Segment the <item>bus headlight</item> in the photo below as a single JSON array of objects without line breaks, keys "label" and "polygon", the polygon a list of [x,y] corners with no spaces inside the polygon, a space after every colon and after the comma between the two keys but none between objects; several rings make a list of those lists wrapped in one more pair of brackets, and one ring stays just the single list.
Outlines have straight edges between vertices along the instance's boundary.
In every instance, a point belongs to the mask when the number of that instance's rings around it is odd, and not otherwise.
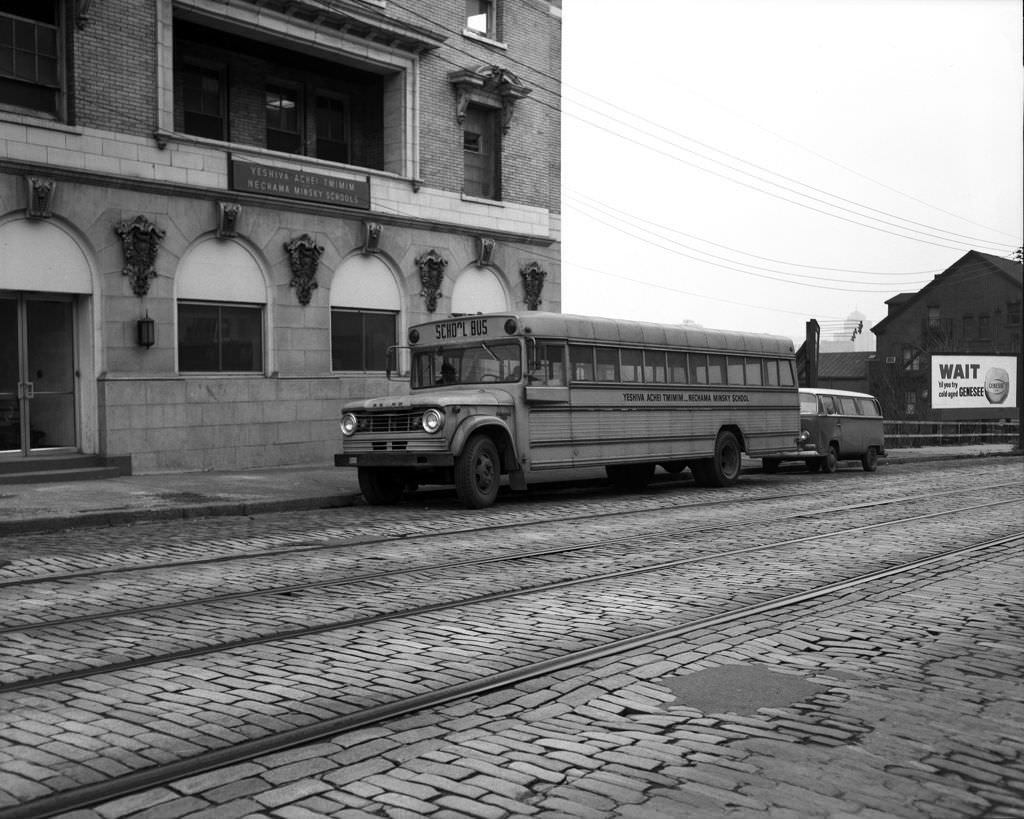
[{"label": "bus headlight", "polygon": [[437,409],[432,408],[424,412],[421,422],[425,432],[433,434],[438,432],[444,427],[444,415]]},{"label": "bus headlight", "polygon": [[344,413],[340,420],[340,428],[343,435],[347,437],[352,435],[358,430],[358,420],[353,413]]}]

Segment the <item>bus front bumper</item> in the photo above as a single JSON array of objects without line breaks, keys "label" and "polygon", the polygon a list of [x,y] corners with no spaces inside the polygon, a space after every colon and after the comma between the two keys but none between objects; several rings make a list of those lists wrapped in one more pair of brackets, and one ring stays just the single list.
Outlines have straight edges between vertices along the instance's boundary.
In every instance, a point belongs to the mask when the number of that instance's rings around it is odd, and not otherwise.
[{"label": "bus front bumper", "polygon": [[335,454],[333,464],[338,467],[381,468],[404,468],[408,469],[446,467],[453,466],[455,458],[452,454],[444,452],[433,453],[389,451],[367,453]]}]

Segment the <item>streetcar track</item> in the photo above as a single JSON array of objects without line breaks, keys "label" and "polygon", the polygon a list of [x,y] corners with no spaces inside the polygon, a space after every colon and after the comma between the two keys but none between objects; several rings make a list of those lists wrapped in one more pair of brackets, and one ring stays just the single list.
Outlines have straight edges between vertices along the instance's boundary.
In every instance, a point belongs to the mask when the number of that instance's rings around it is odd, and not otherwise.
[{"label": "streetcar track", "polygon": [[115,777],[99,783],[81,786],[1,810],[0,815],[6,819],[40,819],[106,802],[132,793],[165,785],[180,779],[243,762],[346,732],[384,722],[417,711],[438,707],[450,702],[641,648],[662,641],[681,638],[693,632],[717,628],[769,612],[800,605],[825,597],[944,563],[949,564],[971,558],[977,553],[1013,544],[1024,537],[1024,531],[972,544],[797,592],[698,618],[689,622],[650,630],[520,666],[397,700],[325,719],[313,724],[281,731]]},{"label": "streetcar track", "polygon": [[[991,502],[849,527],[832,531],[672,560],[480,595],[351,619],[276,631],[271,634],[260,635],[96,666],[90,666],[50,675],[32,677],[0,685],[0,695],[97,675],[135,669],[157,663],[164,663],[259,645],[318,635],[341,629],[352,629],[405,618],[416,617],[452,608],[490,603],[511,598],[662,571],[683,566],[772,550],[885,527],[902,525],[970,511],[1017,503],[1016,499]],[[498,557],[438,565],[430,569],[470,566],[504,560],[515,560],[523,558],[514,556],[507,558]],[[556,553],[594,548],[594,543],[550,551]],[[419,573],[423,570],[417,567],[413,572],[397,570],[383,575]],[[158,608],[187,608],[191,602]],[[748,524],[741,522],[712,528],[727,528]],[[79,620],[59,621],[58,625],[81,622]],[[99,620],[112,615],[97,615],[90,619]],[[23,631],[43,629],[42,624]],[[612,539],[616,542],[632,539],[628,537]],[[355,579],[335,584],[355,583]]]},{"label": "streetcar track", "polygon": [[[546,557],[590,549],[597,549],[634,540],[635,534],[599,539],[581,544],[494,554],[483,557],[422,564],[349,575],[338,575],[320,580],[249,589],[130,608],[109,609],[99,612],[51,620],[0,626],[0,635],[22,633],[94,622],[108,618],[140,616],[159,612],[261,597],[265,598],[321,588],[371,582],[415,572],[426,572],[485,565],[492,563]],[[845,512],[878,508],[922,500],[930,500],[938,496],[951,494],[964,495],[963,489],[855,503],[813,511],[803,510],[775,517],[772,522],[829,517]],[[710,523],[702,523],[686,528],[667,528],[646,531],[645,535],[655,538],[673,536],[690,536],[704,532],[715,532],[749,525],[748,519]],[[969,490],[973,492],[987,492],[995,488],[1016,487],[1016,484],[1000,484]],[[454,532],[427,533],[422,538],[428,541]],[[404,541],[419,540],[421,536],[400,537]],[[37,585],[42,579],[34,579],[21,585]],[[112,575],[124,576],[120,570],[111,570]],[[139,571],[136,566],[124,572]],[[346,542],[344,548],[356,545]],[[634,514],[647,514],[648,509]],[[533,525],[520,523],[515,526]]]},{"label": "streetcar track", "polygon": [[[314,552],[342,549],[408,540],[431,540],[445,537],[470,535],[483,531],[490,532],[540,524],[556,524],[610,517],[622,517],[623,509],[616,508],[605,511],[590,510],[585,513],[533,520],[493,521],[493,515],[487,518],[484,524],[417,532],[393,532],[349,540],[334,540],[330,542],[310,542],[289,546],[287,537],[276,536],[281,540],[272,547],[255,551],[160,562],[103,567],[58,573],[0,579],[0,587],[25,586],[108,575],[119,575],[191,566],[213,566],[224,563]],[[942,495],[963,494],[965,489],[960,488],[841,506],[822,507],[794,513],[793,517],[816,517],[852,509],[925,499]],[[735,505],[736,499],[729,497],[682,504],[667,502],[630,510],[627,514],[637,515],[666,510],[678,511],[724,505]],[[777,494],[744,499],[743,503],[758,503],[793,499],[791,494]],[[966,491],[979,492],[1018,487],[1015,481],[970,488]]]}]

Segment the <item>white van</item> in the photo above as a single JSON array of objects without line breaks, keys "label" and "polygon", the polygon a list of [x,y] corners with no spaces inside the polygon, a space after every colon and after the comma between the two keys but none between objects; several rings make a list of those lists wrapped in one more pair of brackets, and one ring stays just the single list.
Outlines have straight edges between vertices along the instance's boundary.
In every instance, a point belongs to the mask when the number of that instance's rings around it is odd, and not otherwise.
[{"label": "white van", "polygon": [[882,412],[878,400],[869,394],[824,388],[799,388],[801,431],[795,451],[775,454],[762,458],[764,471],[770,473],[777,472],[780,462],[788,460],[803,460],[810,471],[836,472],[840,461],[858,459],[865,471],[874,472],[877,467],[878,458],[885,455]]}]

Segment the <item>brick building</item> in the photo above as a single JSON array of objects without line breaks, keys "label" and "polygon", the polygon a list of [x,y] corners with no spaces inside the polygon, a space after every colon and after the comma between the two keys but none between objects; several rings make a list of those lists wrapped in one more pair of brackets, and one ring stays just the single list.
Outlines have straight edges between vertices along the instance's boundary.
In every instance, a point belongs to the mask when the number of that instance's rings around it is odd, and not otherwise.
[{"label": "brick building", "polygon": [[544,309],[560,310],[560,3],[541,0],[55,0],[10,0],[0,10],[0,466],[70,451],[117,459],[139,472],[234,468],[329,460],[336,449],[338,406],[348,398],[403,390],[385,378],[384,353],[412,323],[451,313],[535,309],[538,280]]},{"label": "brick building", "polygon": [[1018,410],[996,408],[962,412],[962,417],[954,418],[946,411],[933,411],[930,393],[932,354],[959,354],[1017,356],[1019,362],[1022,349],[1022,265],[1018,262],[971,250],[917,293],[902,293],[888,300],[889,315],[871,328],[876,337],[876,355],[868,364],[869,390],[881,400],[884,416],[891,420],[956,420],[968,417],[984,420],[1002,417],[1018,417]]}]

